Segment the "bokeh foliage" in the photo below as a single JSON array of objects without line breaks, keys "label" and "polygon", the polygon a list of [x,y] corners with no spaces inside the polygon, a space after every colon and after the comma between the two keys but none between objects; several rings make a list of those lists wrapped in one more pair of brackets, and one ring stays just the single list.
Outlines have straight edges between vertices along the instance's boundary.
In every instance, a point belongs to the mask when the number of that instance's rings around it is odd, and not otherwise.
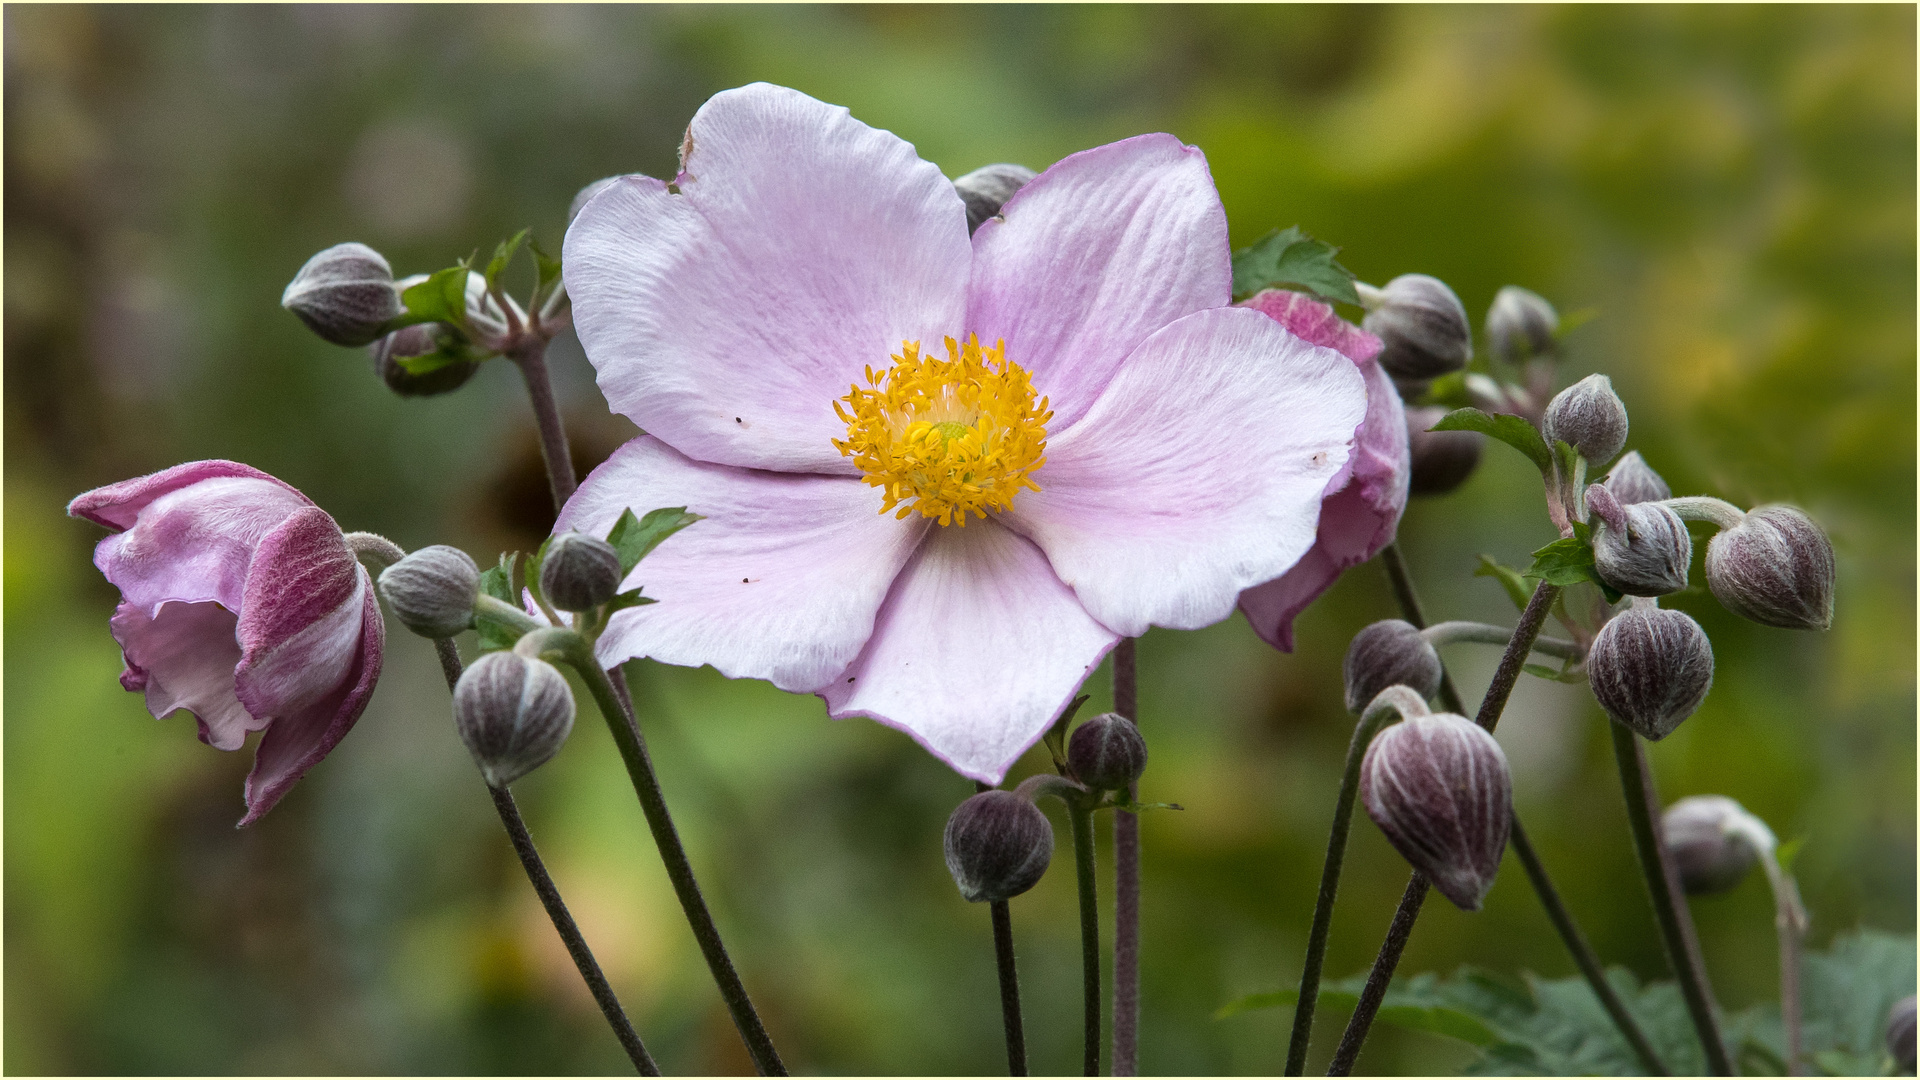
[{"label": "bokeh foliage", "polygon": [[[1077,149],[1144,131],[1169,130],[1206,151],[1240,245],[1294,223],[1333,243],[1364,281],[1420,270],[1450,281],[1476,317],[1507,282],[1600,316],[1572,337],[1567,377],[1604,370],[1631,407],[1634,445],[1681,491],[1805,505],[1831,529],[1839,559],[1838,620],[1823,636],[1764,630],[1726,615],[1704,591],[1678,600],[1713,636],[1719,676],[1703,711],[1652,752],[1664,794],[1727,793],[1806,846],[1797,866],[1819,944],[1858,924],[1911,933],[1915,907],[1915,12],[1905,7],[115,7],[9,5],[5,17],[5,1069],[10,1072],[620,1072],[625,1066],[523,881],[453,730],[429,649],[396,630],[381,691],[353,735],[262,824],[234,833],[246,757],[200,747],[184,717],[157,723],[115,681],[120,661],[105,624],[115,594],[87,564],[98,531],[59,512],[79,490],[198,457],[240,458],[299,485],[349,527],[491,553],[537,540],[549,519],[531,426],[512,371],[495,364],[449,399],[395,400],[356,354],[314,341],[276,301],[307,254],[347,238],[374,244],[404,273],[437,268],[529,225],[554,250],[575,189],[607,173],[669,171],[685,119],[713,91],[759,78],[797,87],[907,138],[951,175],[1000,159],[1041,166]],[[890,729],[826,721],[819,703],[699,670],[632,668],[665,785],[731,946],[789,1062],[807,1072],[990,1073],[1004,1067],[985,911],[959,901],[940,861],[939,830],[969,786]],[[1393,610],[1378,571],[1357,568],[1302,619],[1298,653],[1275,655],[1238,618],[1200,633],[1153,632],[1141,644],[1143,727],[1154,754],[1143,795],[1186,806],[1145,820],[1145,1071],[1275,1072],[1284,1054],[1284,1014],[1210,1018],[1222,1003],[1295,980],[1349,720],[1341,708],[1337,663],[1353,631]],[[743,1071],[747,1065],[678,914],[605,732],[584,721],[564,754],[519,787],[524,808],[585,931],[668,1071]],[[1633,863],[1600,715],[1583,690],[1527,680],[1501,728],[1529,829],[1602,956],[1652,980],[1666,973]],[[1401,536],[1434,611],[1455,618],[1510,619],[1497,586],[1469,575],[1481,551],[1515,564],[1552,535],[1526,462],[1494,446],[1465,489],[1410,509]],[[1571,973],[1518,868],[1509,867],[1479,915],[1429,904],[1402,970]],[[1036,1070],[1072,1068],[1079,1002],[1072,874],[1056,871],[1014,906]],[[1734,1009],[1775,995],[1771,911],[1759,877],[1695,906],[1717,992]],[[1405,864],[1366,824],[1356,828],[1327,967],[1331,977],[1364,969],[1404,882]],[[552,359],[585,464],[632,430],[606,414],[577,345],[563,338]],[[1383,1028],[1360,1069],[1425,1073],[1469,1060],[1463,1045]],[[1462,649],[1450,658],[1471,696],[1494,657]],[[1325,1009],[1319,1062],[1345,1016]]]}]

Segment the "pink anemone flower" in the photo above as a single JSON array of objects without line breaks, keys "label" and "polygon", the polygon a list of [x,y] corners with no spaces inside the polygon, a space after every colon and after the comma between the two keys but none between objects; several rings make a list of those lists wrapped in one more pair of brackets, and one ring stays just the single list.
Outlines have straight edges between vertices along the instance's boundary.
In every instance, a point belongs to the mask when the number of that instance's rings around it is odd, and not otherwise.
[{"label": "pink anemone flower", "polygon": [[1314,545],[1281,577],[1246,591],[1240,598],[1241,609],[1262,639],[1284,652],[1293,651],[1293,619],[1333,584],[1343,570],[1367,561],[1393,540],[1409,495],[1410,465],[1409,439],[1402,402],[1390,378],[1375,360],[1383,345],[1376,336],[1338,317],[1330,305],[1293,291],[1267,289],[1242,304],[1267,315],[1309,343],[1334,349],[1351,360],[1366,381],[1366,415],[1356,432],[1354,451],[1346,466],[1326,485]]},{"label": "pink anemone flower", "polygon": [[128,691],[143,691],[148,709],[158,719],[184,708],[196,716],[200,740],[222,750],[239,750],[250,732],[264,730],[245,787],[244,827],[263,815],[348,732],[364,709],[381,669],[384,630],[372,584],[332,518],[293,487],[248,465],[216,460],[194,462],[86,492],[69,503],[68,512],[114,531],[97,545],[94,563],[123,596],[109,624],[127,665],[120,682]]},{"label": "pink anemone flower", "polygon": [[961,774],[993,784],[1040,737],[1117,639],[1157,626],[1194,629],[1229,617],[1242,591],[1282,575],[1313,546],[1325,487],[1344,473],[1368,402],[1359,369],[1338,351],[1310,344],[1260,312],[1232,307],[1227,222],[1202,154],[1166,134],[1141,136],[1067,156],[1027,184],[969,238],[964,204],[949,181],[905,141],[795,91],[758,83],[714,96],[691,120],[674,181],[629,175],[609,185],[583,207],[564,240],[565,277],[580,338],[610,405],[644,429],[587,478],[556,526],[603,534],[624,509],[684,504],[707,519],[665,541],[630,577],[660,603],[616,613],[597,647],[607,665],[643,656],[820,695],[834,718],[864,716],[903,730]]}]

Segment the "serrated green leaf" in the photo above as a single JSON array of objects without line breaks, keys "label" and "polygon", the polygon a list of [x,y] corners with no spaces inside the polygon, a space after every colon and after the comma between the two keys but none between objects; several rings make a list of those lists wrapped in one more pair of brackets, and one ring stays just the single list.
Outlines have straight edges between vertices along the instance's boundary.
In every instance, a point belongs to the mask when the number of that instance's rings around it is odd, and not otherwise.
[{"label": "serrated green leaf", "polygon": [[489,292],[495,287],[499,278],[530,233],[530,228],[524,228],[510,239],[499,244],[484,271],[484,276]]},{"label": "serrated green leaf", "polygon": [[1242,299],[1269,287],[1298,285],[1323,298],[1356,306],[1361,303],[1354,285],[1355,275],[1334,260],[1339,249],[1309,236],[1296,225],[1286,229],[1273,231],[1247,248],[1234,252],[1232,256],[1233,295]]},{"label": "serrated green leaf", "polygon": [[1534,561],[1523,573],[1524,577],[1545,580],[1548,584],[1564,586],[1594,579],[1592,547],[1575,536],[1557,540],[1533,552]]},{"label": "serrated green leaf", "polygon": [[518,606],[518,601],[512,591],[511,578],[510,555],[502,554],[500,563],[479,575],[481,589],[485,594],[503,602]]},{"label": "serrated green leaf", "polygon": [[605,611],[608,616],[617,611],[632,607],[655,603],[655,599],[641,595],[641,590],[637,588],[616,595],[606,606]]},{"label": "serrated green leaf", "polygon": [[539,583],[541,567],[553,538],[549,536],[543,541],[532,555],[527,558],[524,571],[526,585],[538,601],[543,599]]},{"label": "serrated green leaf", "polygon": [[514,648],[520,632],[508,624],[496,621],[481,615],[475,615],[475,625],[481,652],[499,651]]},{"label": "serrated green leaf", "polygon": [[1524,610],[1528,602],[1530,591],[1523,576],[1517,571],[1500,563],[1488,555],[1482,553],[1479,557],[1481,565],[1474,572],[1475,576],[1491,577],[1499,581],[1517,610]]},{"label": "serrated green leaf", "polygon": [[464,328],[466,317],[466,283],[469,270],[465,262],[433,273],[425,280],[405,289],[401,295],[403,314],[386,325],[389,331],[411,325],[430,322],[441,322]]},{"label": "serrated green leaf", "polygon": [[561,260],[548,256],[537,243],[529,238],[528,247],[534,258],[536,269],[536,285],[530,307],[535,310],[543,306],[562,279],[562,265]]},{"label": "serrated green leaf", "polygon": [[1478,431],[1517,449],[1527,456],[1545,476],[1551,478],[1553,467],[1553,455],[1539,431],[1526,419],[1512,414],[1489,414],[1476,408],[1455,409],[1429,430],[1450,431],[1455,430]]},{"label": "serrated green leaf", "polygon": [[607,536],[607,541],[620,555],[623,578],[660,543],[678,531],[702,519],[702,515],[688,513],[685,507],[654,509],[642,518],[636,517],[631,508],[624,511]]}]

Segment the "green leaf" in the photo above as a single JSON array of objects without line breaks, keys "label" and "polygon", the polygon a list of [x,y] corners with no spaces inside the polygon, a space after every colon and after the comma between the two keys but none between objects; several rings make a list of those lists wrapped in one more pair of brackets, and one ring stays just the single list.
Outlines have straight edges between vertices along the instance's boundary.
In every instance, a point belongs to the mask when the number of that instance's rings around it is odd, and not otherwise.
[{"label": "green leaf", "polygon": [[540,571],[553,537],[549,535],[540,545],[534,554],[527,558],[524,571],[524,580],[530,592],[539,600],[544,600],[540,587]]},{"label": "green leaf", "polygon": [[1577,536],[1557,540],[1533,552],[1534,562],[1523,573],[1525,577],[1544,580],[1549,584],[1563,587],[1586,581],[1598,581],[1597,573],[1594,569],[1592,546]]},{"label": "green leaf", "polygon": [[478,633],[479,645],[482,652],[502,651],[513,648],[519,638],[519,631],[507,623],[496,621],[483,615],[475,615],[475,628]]},{"label": "green leaf", "polygon": [[1429,430],[1438,431],[1466,430],[1480,432],[1509,445],[1527,455],[1545,477],[1552,477],[1553,455],[1539,431],[1526,419],[1512,414],[1489,414],[1476,408],[1455,409]]},{"label": "green leaf", "polygon": [[[1299,993],[1295,988],[1252,994],[1220,1007],[1214,1013],[1212,1018],[1217,1021],[1243,1012],[1296,1005]],[[1332,996],[1323,990],[1318,1000],[1325,1003]]]},{"label": "green leaf", "polygon": [[562,265],[561,260],[548,256],[534,241],[528,239],[528,247],[534,258],[536,269],[536,286],[531,302],[531,309],[538,310],[552,294],[562,280]]},{"label": "green leaf", "polygon": [[441,322],[464,328],[466,320],[466,285],[469,268],[464,262],[434,273],[425,280],[405,289],[401,295],[403,314],[386,325],[389,331],[418,323]]},{"label": "green leaf", "polygon": [[630,508],[624,511],[607,536],[607,542],[613,546],[620,555],[623,579],[643,558],[669,536],[702,519],[702,515],[688,513],[685,507],[655,509],[642,518],[637,518]]},{"label": "green leaf", "polygon": [[530,228],[524,228],[508,240],[501,242],[484,270],[484,276],[487,286],[490,291],[496,286],[499,278],[530,233]]},{"label": "green leaf", "polygon": [[512,589],[512,560],[518,553],[501,555],[499,564],[482,573],[480,577],[481,590],[487,595],[506,603],[518,606],[519,602]]},{"label": "green leaf", "polygon": [[1232,253],[1233,295],[1241,299],[1267,288],[1285,285],[1298,285],[1325,299],[1357,306],[1361,303],[1354,284],[1355,275],[1334,260],[1339,249],[1307,235],[1297,225],[1283,230],[1275,230],[1249,247]]},{"label": "green leaf", "polygon": [[641,595],[641,589],[635,588],[615,595],[608,603],[605,608],[605,614],[610,617],[613,612],[632,607],[655,603],[655,599]]},{"label": "green leaf", "polygon": [[1560,672],[1549,666],[1531,663],[1527,663],[1522,666],[1523,672],[1545,680],[1558,681],[1560,677]]},{"label": "green leaf", "polygon": [[1473,572],[1475,576],[1491,577],[1498,580],[1517,610],[1524,610],[1530,597],[1530,590],[1523,576],[1517,571],[1500,563],[1488,554],[1479,555],[1481,566]]},{"label": "green leaf", "polygon": [[1091,695],[1081,694],[1074,698],[1051,727],[1043,739],[1053,759],[1057,771],[1064,773],[1067,759],[1065,749],[1066,733],[1074,717]]}]

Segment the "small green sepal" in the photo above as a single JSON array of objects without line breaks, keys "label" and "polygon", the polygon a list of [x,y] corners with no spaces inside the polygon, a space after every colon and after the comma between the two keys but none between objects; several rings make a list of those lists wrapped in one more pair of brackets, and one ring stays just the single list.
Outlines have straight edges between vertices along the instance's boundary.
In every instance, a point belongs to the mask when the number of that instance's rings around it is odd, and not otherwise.
[{"label": "small green sepal", "polygon": [[1288,285],[1300,286],[1322,298],[1355,306],[1360,306],[1360,299],[1354,285],[1355,275],[1334,259],[1340,249],[1308,236],[1296,225],[1283,230],[1274,230],[1250,246],[1232,253],[1232,291],[1235,299],[1243,299],[1267,288]]}]

